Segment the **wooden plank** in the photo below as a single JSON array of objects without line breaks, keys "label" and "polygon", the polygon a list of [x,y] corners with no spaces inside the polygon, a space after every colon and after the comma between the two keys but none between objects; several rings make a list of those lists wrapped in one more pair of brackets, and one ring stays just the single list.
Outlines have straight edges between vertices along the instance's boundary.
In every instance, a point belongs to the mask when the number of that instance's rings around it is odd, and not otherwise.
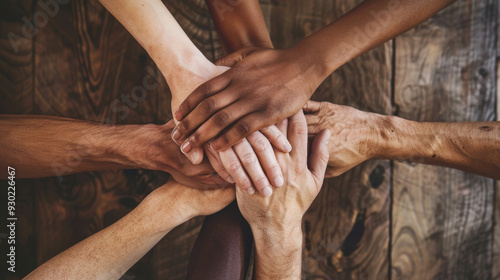
[{"label": "wooden plank", "polygon": [[[417,159],[410,159],[412,163],[394,162],[394,181],[391,272],[392,278],[401,279],[487,279],[491,277],[493,189],[493,180],[452,169],[420,165]],[[498,1],[474,1],[458,1],[431,19],[396,39],[395,101],[401,117],[421,121],[492,121],[495,116],[495,79],[495,40],[494,36],[496,21],[493,11],[498,8]]]},{"label": "wooden plank", "polygon": [[[493,238],[493,250],[492,279],[500,280],[500,181],[496,181],[495,192],[495,206]],[[496,38],[497,45],[496,48],[496,76],[497,80],[495,89],[497,94],[496,101],[496,120],[500,122],[500,55],[500,5],[497,5],[496,14],[497,23]]]},{"label": "wooden plank", "polygon": [[[303,266],[303,276],[307,279],[340,279],[357,278],[386,279],[389,267],[388,258],[389,231],[390,187],[389,180],[390,166],[388,161],[370,161],[335,179],[327,180],[316,201],[306,215],[304,221],[305,239],[305,254]],[[390,104],[392,44],[389,42],[341,67],[323,83],[314,95],[312,99],[351,105],[364,110],[390,114]],[[273,42],[277,48],[288,47],[326,25],[362,1],[286,1],[263,1],[263,9]],[[376,176],[381,179],[373,186],[370,182],[370,176]]]},{"label": "wooden plank", "polygon": [[[142,100],[135,100],[134,105],[126,105],[123,96],[132,97],[134,87],[143,85],[143,78],[149,73],[146,67],[152,64],[146,53],[125,29],[96,1],[79,1],[72,1],[61,7],[58,13],[48,21],[45,27],[39,30],[36,39],[35,61],[36,65],[35,85],[35,105],[40,113],[45,114],[100,121],[107,120],[118,124],[156,122],[158,114],[156,100],[158,88],[147,92]],[[111,224],[133,209],[152,188],[159,185],[151,183],[157,179],[156,173],[149,171],[127,170],[123,171],[95,172],[64,176],[62,182],[55,178],[37,180],[36,189],[36,259],[38,265],[83,239]],[[150,269],[152,254],[148,254],[125,275],[129,276],[140,275],[149,279],[153,277],[154,271]],[[128,106],[128,112],[113,110],[113,106]],[[113,105],[117,99],[119,105]],[[36,12],[41,9],[38,5]]]},{"label": "wooden plank", "polygon": [[33,106],[33,29],[29,26],[33,24],[33,1],[29,0],[15,2],[8,1],[3,1],[0,5],[0,58],[0,82],[2,86],[0,89],[0,113],[4,114],[9,113],[15,113],[19,114],[32,112]]},{"label": "wooden plank", "polygon": [[[0,114],[28,114],[33,112],[33,82],[34,78],[33,57],[33,30],[27,27],[27,22],[32,22],[34,4],[32,0],[14,1],[1,1],[0,6],[0,85]],[[9,246],[6,239],[9,235],[8,229],[4,226],[0,231],[0,243],[2,251],[2,259],[5,279],[21,279],[35,268],[34,252],[35,248],[35,234],[34,197],[33,180],[25,180],[15,179],[16,187],[15,191],[16,205],[15,214],[16,220],[16,273],[7,272],[6,260]],[[3,180],[0,183],[2,187],[0,198],[1,204],[7,206],[7,181]],[[8,162],[1,161],[1,172],[7,172]],[[2,215],[4,222],[7,214],[5,211]]]}]

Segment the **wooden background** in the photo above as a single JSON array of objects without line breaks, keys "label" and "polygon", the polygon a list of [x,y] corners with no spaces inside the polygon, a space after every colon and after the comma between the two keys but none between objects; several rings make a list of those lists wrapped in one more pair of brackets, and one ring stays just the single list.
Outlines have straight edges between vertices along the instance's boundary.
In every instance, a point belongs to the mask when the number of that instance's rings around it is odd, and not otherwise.
[{"label": "wooden background", "polygon": [[[305,218],[304,278],[309,279],[500,279],[500,229],[494,225],[500,223],[500,185],[493,180],[446,168],[421,165],[417,157],[407,162],[370,161],[337,178],[328,180]],[[53,115],[97,121],[107,118],[116,123],[163,123],[171,118],[169,89],[164,81],[123,121],[109,109],[113,100],[140,84],[148,66],[155,67],[148,55],[117,21],[95,0],[74,0],[61,6],[57,15],[36,19],[40,24],[34,37],[21,39],[16,53],[7,36],[11,31],[22,37],[23,17],[33,23],[33,17],[43,11],[37,0],[2,0],[0,6],[0,113]],[[314,95],[314,99],[350,105],[360,109],[422,121],[492,121],[499,118],[500,106],[497,86],[500,79],[499,1],[495,0],[460,0],[416,28],[343,66],[327,79]],[[85,173],[67,176],[61,181],[56,178],[17,181],[18,227],[17,274],[7,274],[7,279],[21,278],[42,263],[79,241],[114,222],[135,207],[145,195],[164,180],[163,174],[142,170],[123,170]],[[262,0],[261,4],[273,41],[278,48],[289,46],[339,17],[361,1],[347,0]],[[175,229],[125,275],[123,279],[184,279],[188,255],[204,218],[197,218]],[[165,1],[170,10],[193,41],[212,62],[222,54],[210,15],[202,0]],[[3,256],[6,240],[3,227],[0,234]],[[2,190],[2,201],[7,200]]]}]

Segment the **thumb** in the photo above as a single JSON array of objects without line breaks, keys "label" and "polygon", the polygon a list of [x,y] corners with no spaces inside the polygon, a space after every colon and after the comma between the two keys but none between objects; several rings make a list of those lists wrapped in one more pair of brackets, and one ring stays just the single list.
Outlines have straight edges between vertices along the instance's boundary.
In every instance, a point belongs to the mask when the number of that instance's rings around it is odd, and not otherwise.
[{"label": "thumb", "polygon": [[309,158],[309,168],[312,174],[319,183],[323,182],[324,177],[329,158],[328,145],[331,133],[328,129],[323,131],[315,137],[312,145],[311,152]]}]

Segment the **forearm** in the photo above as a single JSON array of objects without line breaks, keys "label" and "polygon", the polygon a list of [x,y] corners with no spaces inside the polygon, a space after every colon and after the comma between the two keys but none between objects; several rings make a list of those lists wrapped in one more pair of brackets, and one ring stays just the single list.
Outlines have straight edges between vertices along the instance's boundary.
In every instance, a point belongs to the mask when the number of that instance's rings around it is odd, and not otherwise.
[{"label": "forearm", "polygon": [[345,63],[417,25],[456,0],[449,0],[434,1],[430,0],[415,1],[409,0],[366,0],[355,8],[319,31],[296,44],[293,48],[300,56],[303,62],[303,69],[312,72],[311,78],[315,78],[315,84],[319,84],[334,71]]},{"label": "forearm", "polygon": [[116,1],[110,0],[100,0],[107,10],[115,16],[146,50],[159,68],[170,86],[176,83],[185,83],[184,78],[189,75],[188,70],[194,72],[200,73],[212,71],[211,64],[196,47],[182,29],[163,3],[159,0],[143,0],[139,1],[133,0]]},{"label": "forearm", "polygon": [[273,47],[258,0],[244,0],[240,1],[220,0],[206,0],[207,5],[214,21],[223,49],[226,54],[233,52],[246,47],[256,47],[271,48]]},{"label": "forearm", "polygon": [[1,115],[0,120],[0,154],[2,158],[2,169],[8,165],[15,168],[19,177],[24,178],[29,178],[51,176],[61,176],[73,173],[96,170],[109,169],[138,168],[137,163],[127,156],[131,145],[125,139],[133,139],[133,135],[140,134],[144,126],[134,125],[121,126],[111,125],[103,125],[98,123],[57,117],[24,115]]},{"label": "forearm", "polygon": [[493,178],[500,179],[500,122],[468,122],[446,123],[415,122],[395,117],[386,117],[390,120],[385,132],[388,137],[386,141],[380,141],[382,149],[378,157],[396,160],[405,160],[428,164],[451,167]]},{"label": "forearm", "polygon": [[171,181],[151,194],[135,209],[117,222],[75,245],[45,263],[26,277],[26,279],[118,279],[135,263],[145,254],[166,234],[174,227],[190,218],[179,214],[183,211],[176,211],[176,202],[169,190],[175,182]]},{"label": "forearm", "polygon": [[254,275],[254,279],[301,279],[301,272],[302,264],[301,260],[302,254],[302,231],[300,226],[278,229],[273,231],[272,227],[252,227],[252,231],[255,239],[255,252]]}]

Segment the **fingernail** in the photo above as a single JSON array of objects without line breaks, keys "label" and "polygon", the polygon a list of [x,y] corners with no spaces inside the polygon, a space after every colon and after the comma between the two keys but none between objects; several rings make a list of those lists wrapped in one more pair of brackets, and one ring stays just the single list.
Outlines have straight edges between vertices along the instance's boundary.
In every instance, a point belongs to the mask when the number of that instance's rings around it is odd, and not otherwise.
[{"label": "fingernail", "polygon": [[251,187],[247,188],[247,190],[248,194],[253,195],[255,193],[255,189],[252,187]]},{"label": "fingernail", "polygon": [[270,187],[265,187],[262,192],[263,196],[268,197],[272,194],[272,191]]},{"label": "fingernail", "polygon": [[182,144],[181,149],[184,154],[188,154],[191,151],[192,147],[189,140],[187,140]]},{"label": "fingernail", "polygon": [[188,156],[192,163],[194,163],[198,160],[199,156],[199,155],[198,151],[195,151],[190,154],[188,154]]},{"label": "fingernail", "polygon": [[213,149],[212,142],[213,144],[213,140],[209,142],[209,146],[212,151],[215,152],[217,152]]},{"label": "fingernail", "polygon": [[234,179],[230,176],[228,176],[227,178],[226,176],[226,181],[232,184],[233,183],[235,183]]},{"label": "fingernail", "polygon": [[283,185],[284,181],[283,177],[279,176],[277,176],[274,181],[276,187],[279,187]]},{"label": "fingernail", "polygon": [[331,131],[329,130],[327,130],[326,135],[327,133],[326,137],[326,141],[328,145],[331,135]]},{"label": "fingernail", "polygon": [[290,143],[286,142],[284,145],[284,149],[286,152],[290,152],[292,149],[292,147]]},{"label": "fingernail", "polygon": [[181,135],[178,130],[176,126],[172,132],[172,136],[171,134],[173,141],[177,142],[181,137]]}]

